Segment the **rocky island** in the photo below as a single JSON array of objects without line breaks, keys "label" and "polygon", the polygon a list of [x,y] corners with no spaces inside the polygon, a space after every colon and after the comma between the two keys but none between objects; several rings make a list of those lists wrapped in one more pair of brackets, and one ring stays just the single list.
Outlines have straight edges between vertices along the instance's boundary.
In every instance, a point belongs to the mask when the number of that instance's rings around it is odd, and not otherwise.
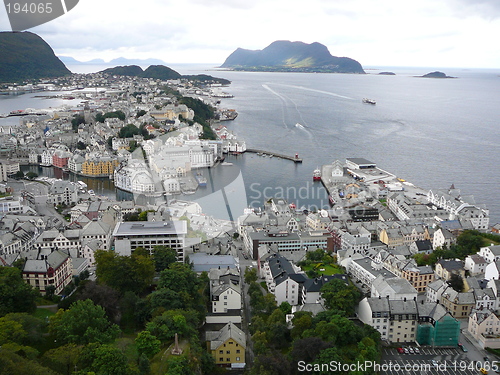
[{"label": "rocky island", "polygon": [[426,74],[420,77],[427,78],[455,78],[457,77],[448,76],[444,73],[439,71],[435,71]]},{"label": "rocky island", "polygon": [[225,61],[220,68],[228,68],[233,70],[250,71],[314,72],[337,73],[354,73],[365,74],[364,70],[359,62],[353,59],[346,57],[337,57],[331,55],[326,46],[316,42],[309,44],[301,42],[281,41],[275,41],[262,50],[250,50],[239,48],[234,51]]}]

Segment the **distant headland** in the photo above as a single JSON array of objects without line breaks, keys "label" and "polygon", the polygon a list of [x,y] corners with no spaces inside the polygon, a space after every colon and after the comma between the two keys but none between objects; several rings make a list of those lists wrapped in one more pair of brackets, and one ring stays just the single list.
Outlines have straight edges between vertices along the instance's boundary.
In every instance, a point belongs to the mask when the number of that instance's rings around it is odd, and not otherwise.
[{"label": "distant headland", "polygon": [[59,77],[72,74],[64,64],[54,53],[51,47],[39,36],[30,32],[0,32],[0,73],[0,82],[11,82],[11,83],[34,79]]},{"label": "distant headland", "polygon": [[309,44],[301,42],[281,41],[275,41],[262,50],[250,50],[239,48],[234,51],[225,61],[220,68],[228,68],[233,70],[248,71],[314,72],[337,73],[352,73],[365,74],[364,70],[359,62],[353,59],[346,57],[337,57],[331,55],[326,46],[316,42]]},{"label": "distant headland", "polygon": [[127,66],[119,66],[105,69],[99,73],[121,76],[134,76],[144,78],[148,78],[164,80],[188,79],[194,81],[206,84],[213,84],[228,85],[232,82],[226,79],[214,77],[206,74],[190,75],[182,75],[176,71],[164,65],[151,65],[146,69],[144,70],[140,67],[136,65],[131,65]]}]

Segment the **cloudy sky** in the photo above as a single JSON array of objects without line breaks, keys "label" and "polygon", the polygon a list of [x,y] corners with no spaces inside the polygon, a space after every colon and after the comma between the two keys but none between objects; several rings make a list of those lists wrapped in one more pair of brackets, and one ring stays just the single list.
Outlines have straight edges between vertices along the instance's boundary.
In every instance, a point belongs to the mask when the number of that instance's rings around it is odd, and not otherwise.
[{"label": "cloudy sky", "polygon": [[[286,40],[323,43],[334,56],[347,56],[358,60],[364,67],[379,66],[464,67],[475,68],[500,68],[500,47],[498,43],[500,32],[500,0],[280,0],[154,0],[130,1],[104,0],[80,0],[79,4],[64,16],[30,30],[45,39],[58,55],[70,56],[82,61],[98,58],[108,61],[116,57],[137,58],[157,58],[169,63],[208,63],[221,64],[229,54],[239,47],[249,49],[262,49],[275,40]],[[3,7],[0,11],[0,29],[7,31],[11,30]]]}]

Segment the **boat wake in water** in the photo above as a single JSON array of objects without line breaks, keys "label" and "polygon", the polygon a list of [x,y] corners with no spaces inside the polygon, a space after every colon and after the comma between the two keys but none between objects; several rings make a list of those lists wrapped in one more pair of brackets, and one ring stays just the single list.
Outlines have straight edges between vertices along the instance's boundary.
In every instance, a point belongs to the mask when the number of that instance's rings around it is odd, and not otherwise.
[{"label": "boat wake in water", "polygon": [[285,84],[277,83],[277,85],[285,86],[287,87],[294,88],[307,91],[315,92],[340,98],[352,100],[355,100],[352,98],[347,96],[341,95],[334,93],[326,91],[315,89],[304,87],[303,86],[289,85]]},{"label": "boat wake in water", "polygon": [[273,90],[267,85],[266,84],[262,84],[263,89],[264,88],[276,96],[281,100],[282,104],[282,118],[283,124],[285,128],[289,129],[286,123],[285,118],[287,105],[286,104],[286,98],[280,94]]}]

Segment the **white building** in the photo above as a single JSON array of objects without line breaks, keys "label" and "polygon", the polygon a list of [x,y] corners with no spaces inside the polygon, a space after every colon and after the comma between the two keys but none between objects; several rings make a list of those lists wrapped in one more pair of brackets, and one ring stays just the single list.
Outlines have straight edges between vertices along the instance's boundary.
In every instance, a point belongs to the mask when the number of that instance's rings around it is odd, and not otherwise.
[{"label": "white building", "polygon": [[481,255],[477,254],[472,254],[474,255],[469,255],[465,258],[465,262],[464,269],[467,271],[469,271],[470,275],[476,275],[484,273],[487,265],[488,264],[486,260]]},{"label": "white building", "polygon": [[492,246],[484,247],[480,248],[479,252],[477,254],[483,257],[488,264],[492,263],[492,262],[500,260],[500,245],[493,246],[492,244]]},{"label": "white building", "polygon": [[229,310],[236,310],[241,311],[242,305],[240,279],[240,274],[237,268],[232,268],[229,266],[226,268],[221,267],[217,268],[210,268],[209,272],[210,288],[210,297],[212,304],[212,313],[217,314],[227,314],[229,321],[237,322],[232,318]]},{"label": "white building", "polygon": [[187,222],[183,220],[178,221],[158,222],[121,222],[116,224],[113,233],[115,244],[115,252],[121,255],[130,255],[138,247],[143,247],[151,252],[155,246],[160,245],[174,249],[177,253],[177,260],[183,263],[185,254],[185,240],[187,233]]},{"label": "white building", "polygon": [[63,204],[68,205],[76,204],[78,201],[78,188],[76,184],[68,181],[57,180],[49,187],[47,203],[55,205]]},{"label": "white building", "polygon": [[155,193],[155,185],[153,177],[151,173],[148,169],[145,163],[134,159],[132,159],[127,162],[122,162],[119,167],[115,169],[114,176],[115,186],[119,189],[135,193]]},{"label": "white building", "polygon": [[408,280],[398,277],[394,277],[386,279],[380,274],[373,282],[371,288],[371,297],[377,297],[388,298],[391,300],[411,300],[417,297],[418,293],[416,289],[412,286]]},{"label": "white building", "polygon": [[500,260],[497,260],[493,262],[488,264],[485,269],[485,279],[490,280],[499,280],[500,278]]},{"label": "white building", "polygon": [[299,274],[293,264],[284,257],[278,254],[272,254],[267,260],[263,267],[267,286],[270,293],[275,295],[277,304],[279,305],[286,300],[291,306],[298,305],[301,301],[303,283],[308,278],[303,274]]}]

